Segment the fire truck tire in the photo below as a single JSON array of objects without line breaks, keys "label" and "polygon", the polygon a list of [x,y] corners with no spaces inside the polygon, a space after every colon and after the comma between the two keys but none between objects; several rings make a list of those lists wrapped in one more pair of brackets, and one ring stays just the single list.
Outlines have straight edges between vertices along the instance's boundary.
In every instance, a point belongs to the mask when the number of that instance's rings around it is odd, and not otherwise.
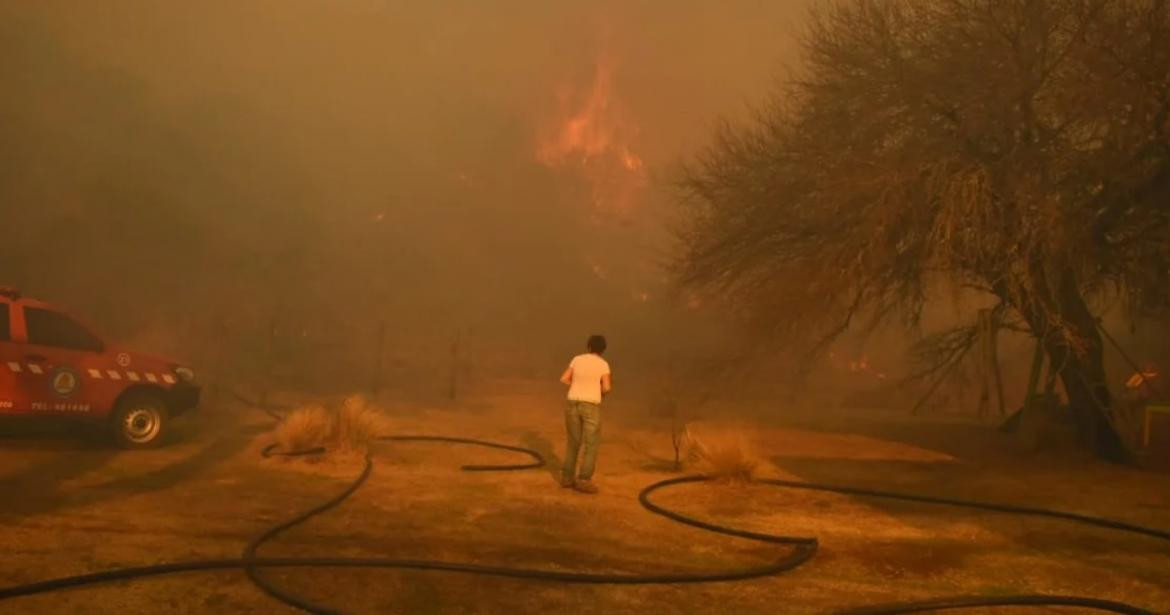
[{"label": "fire truck tire", "polygon": [[159,395],[146,392],[137,392],[128,395],[119,401],[111,417],[111,426],[114,439],[120,447],[131,449],[150,448],[158,446],[162,441],[169,423],[169,418],[166,404]]}]

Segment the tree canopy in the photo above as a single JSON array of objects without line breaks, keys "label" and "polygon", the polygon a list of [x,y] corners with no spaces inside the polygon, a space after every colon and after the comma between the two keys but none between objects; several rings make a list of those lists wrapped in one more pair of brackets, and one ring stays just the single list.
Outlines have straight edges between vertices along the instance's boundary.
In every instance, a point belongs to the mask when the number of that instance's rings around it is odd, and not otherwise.
[{"label": "tree canopy", "polygon": [[977,288],[995,297],[1045,344],[1073,404],[1083,417],[1108,417],[1109,397],[1094,313],[1104,301],[1119,299],[1129,317],[1167,314],[1170,302],[1170,12],[1164,0],[845,0],[814,10],[803,41],[804,62],[748,124],[722,128],[707,153],[689,167],[684,182],[689,205],[676,269],[685,285],[719,293],[764,331],[813,342],[829,339],[863,317],[868,325],[896,317],[915,322],[938,283]]}]

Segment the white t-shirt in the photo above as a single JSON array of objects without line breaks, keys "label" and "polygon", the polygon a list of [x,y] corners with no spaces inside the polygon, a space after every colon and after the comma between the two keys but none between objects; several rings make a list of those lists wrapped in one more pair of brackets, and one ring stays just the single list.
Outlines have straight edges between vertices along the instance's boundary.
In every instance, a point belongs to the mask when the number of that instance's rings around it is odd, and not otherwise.
[{"label": "white t-shirt", "polygon": [[572,370],[570,387],[568,393],[568,400],[600,404],[602,400],[601,378],[611,373],[609,365],[600,355],[589,353],[579,355],[573,358],[568,367]]}]

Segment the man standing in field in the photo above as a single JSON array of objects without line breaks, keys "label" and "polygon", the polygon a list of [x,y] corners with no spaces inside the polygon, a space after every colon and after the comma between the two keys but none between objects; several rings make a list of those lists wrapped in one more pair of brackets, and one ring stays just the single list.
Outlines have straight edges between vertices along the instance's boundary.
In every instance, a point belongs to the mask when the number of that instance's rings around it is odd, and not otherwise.
[{"label": "man standing in field", "polygon": [[[606,349],[606,339],[600,335],[592,335],[587,342],[587,353],[575,356],[561,378],[561,382],[569,386],[566,414],[567,448],[562,470],[561,485],[566,488],[572,487],[583,493],[595,493],[599,490],[592,482],[600,436],[600,407],[603,396],[612,390],[610,367],[601,356]],[[577,471],[577,457],[582,444],[584,449],[579,475]]]}]

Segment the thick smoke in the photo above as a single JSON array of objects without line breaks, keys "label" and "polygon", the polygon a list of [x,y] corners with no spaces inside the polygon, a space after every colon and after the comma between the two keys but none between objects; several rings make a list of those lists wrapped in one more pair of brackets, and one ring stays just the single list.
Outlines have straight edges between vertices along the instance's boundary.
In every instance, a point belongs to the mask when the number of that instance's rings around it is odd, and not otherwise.
[{"label": "thick smoke", "polygon": [[[236,371],[260,370],[272,352],[307,366],[340,365],[330,378],[341,386],[370,362],[379,328],[385,328],[387,367],[409,381],[448,362],[453,345],[487,371],[542,374],[596,330],[611,334],[615,355],[646,365],[710,331],[669,294],[661,266],[669,250],[673,166],[706,142],[719,117],[740,117],[767,90],[793,46],[793,21],[804,12],[802,3],[711,2],[405,2],[289,0],[169,3],[116,1],[11,3],[0,9],[0,132],[0,206],[6,233],[0,249],[0,281],[73,308],[107,336]],[[612,142],[604,152],[571,149],[554,161],[540,154],[573,117],[589,110],[600,71],[607,71],[601,127]],[[636,179],[611,161],[637,159]]]}]

